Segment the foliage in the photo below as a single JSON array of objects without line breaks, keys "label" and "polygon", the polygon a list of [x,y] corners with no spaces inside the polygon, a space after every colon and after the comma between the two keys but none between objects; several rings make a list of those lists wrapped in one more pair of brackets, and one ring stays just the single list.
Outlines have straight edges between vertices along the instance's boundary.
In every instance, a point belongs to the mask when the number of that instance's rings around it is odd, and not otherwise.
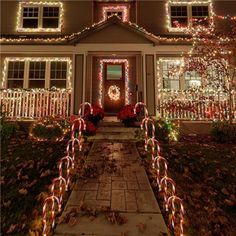
[{"label": "foliage", "polygon": [[216,121],[218,122],[213,122],[212,127],[211,134],[214,139],[218,142],[224,143],[225,142],[236,142],[236,124],[230,124],[230,123],[226,121],[222,122],[220,121]]},{"label": "foliage", "polygon": [[98,105],[92,105],[93,110],[93,114],[90,114],[90,109],[87,107],[86,106],[85,113],[85,119],[91,122],[96,126],[97,126],[98,122],[104,118],[104,109],[102,108]]},{"label": "foliage", "polygon": [[83,134],[88,136],[95,135],[97,130],[97,128],[92,122],[88,121],[86,121],[86,129],[84,132],[83,130]]},{"label": "foliage", "polygon": [[135,121],[137,121],[137,117],[138,115],[141,111],[142,110],[138,107],[136,110],[136,114],[134,114],[134,109],[135,105],[125,105],[120,111],[117,116],[118,119],[122,121],[122,123],[126,126],[132,126]]},{"label": "foliage", "polygon": [[[154,121],[155,127],[155,137],[159,142],[168,143],[171,141],[177,141],[179,136],[179,129],[177,125],[169,120],[160,118]],[[152,127],[150,124],[148,127],[149,133],[153,132],[151,131]]]},{"label": "foliage", "polygon": [[15,133],[17,131],[18,127],[16,124],[11,122],[7,122],[5,116],[5,112],[2,111],[2,105],[0,109],[1,110],[1,114],[0,127],[0,138],[2,143],[6,143]]},{"label": "foliage", "polygon": [[61,125],[52,118],[50,117],[48,117],[41,121],[34,123],[30,129],[30,136],[38,140],[52,140],[56,141],[63,138],[64,134],[63,127],[62,129]]}]

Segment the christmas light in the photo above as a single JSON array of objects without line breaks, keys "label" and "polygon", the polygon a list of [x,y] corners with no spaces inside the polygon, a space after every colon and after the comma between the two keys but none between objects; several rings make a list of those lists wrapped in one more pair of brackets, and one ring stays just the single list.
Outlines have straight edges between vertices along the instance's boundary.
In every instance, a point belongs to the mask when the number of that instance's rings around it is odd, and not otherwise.
[{"label": "christmas light", "polygon": [[[61,32],[62,27],[63,23],[63,14],[64,16],[63,3],[61,2],[38,2],[28,1],[26,2],[19,2],[19,6],[18,8],[16,30],[18,32],[57,32]],[[22,16],[23,18],[23,8],[26,7],[42,7],[44,6],[55,7],[59,7],[59,18],[58,27],[56,28],[44,28],[42,27],[42,23],[40,23],[40,26],[36,28],[24,28],[22,24],[23,21]],[[41,13],[41,16],[38,12],[38,17],[40,17],[43,15]],[[40,19],[41,18],[38,18],[38,21],[41,22]]]},{"label": "christmas light", "polygon": [[116,101],[120,99],[120,89],[119,87],[115,85],[111,85],[108,89],[108,95],[110,99]]},{"label": "christmas light", "polygon": [[129,7],[120,5],[118,6],[106,6],[102,8],[103,16],[103,18],[104,22],[107,18],[107,13],[110,12],[122,12],[122,21],[128,21],[128,8]]},{"label": "christmas light", "polygon": [[126,59],[101,59],[100,62],[99,83],[99,89],[98,102],[99,106],[103,107],[102,103],[103,97],[103,74],[104,64],[106,63],[119,64],[124,63],[125,69],[125,105],[131,104],[130,103],[130,96],[129,79],[129,61]]}]

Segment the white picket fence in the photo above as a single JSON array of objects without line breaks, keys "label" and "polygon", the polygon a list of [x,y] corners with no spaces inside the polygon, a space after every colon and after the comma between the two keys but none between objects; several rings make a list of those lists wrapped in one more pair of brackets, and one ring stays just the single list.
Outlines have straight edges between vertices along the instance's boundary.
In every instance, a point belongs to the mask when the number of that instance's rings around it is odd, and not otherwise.
[{"label": "white picket fence", "polygon": [[38,119],[42,118],[46,116],[53,116],[60,117],[64,118],[70,116],[71,112],[71,91],[63,89],[64,90],[48,90],[42,89],[32,90],[26,91],[28,90],[13,90],[8,89],[0,91],[0,100],[2,108],[8,118],[14,119],[21,118],[27,118]]},{"label": "white picket fence", "polygon": [[230,109],[230,101],[228,93],[220,92],[218,93],[214,91],[207,92],[203,92],[181,91],[170,91],[160,90],[159,92],[157,108],[158,114],[161,117],[172,119],[195,120],[212,120],[216,119],[225,120],[230,120],[230,111],[232,115],[232,119],[236,120],[236,95],[235,91],[232,91],[231,102],[231,112]]}]

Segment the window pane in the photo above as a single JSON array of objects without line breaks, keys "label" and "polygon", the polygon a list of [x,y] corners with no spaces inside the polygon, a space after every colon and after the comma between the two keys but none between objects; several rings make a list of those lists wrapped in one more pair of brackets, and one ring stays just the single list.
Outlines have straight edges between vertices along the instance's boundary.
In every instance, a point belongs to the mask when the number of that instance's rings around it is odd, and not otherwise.
[{"label": "window pane", "polygon": [[16,61],[12,62],[14,61],[9,61],[8,66],[8,78],[12,78],[23,79],[24,77],[24,62]]},{"label": "window pane", "polygon": [[187,16],[187,6],[171,6],[171,16]]},{"label": "window pane", "polygon": [[59,22],[58,18],[44,18],[43,21],[43,28],[58,28]]},{"label": "window pane", "polygon": [[44,88],[45,86],[45,80],[29,80],[29,88]]},{"label": "window pane", "polygon": [[46,66],[46,62],[30,62],[29,78],[30,79],[40,79],[45,78],[45,72]]},{"label": "window pane", "polygon": [[67,62],[51,62],[51,69],[50,78],[53,79],[66,79],[67,77]]},{"label": "window pane", "polygon": [[107,78],[105,79],[110,80],[118,80],[122,79],[122,65],[107,65],[107,72],[106,70],[107,74],[106,72]]},{"label": "window pane", "polygon": [[188,23],[188,19],[186,18],[171,18],[171,27],[187,27]]},{"label": "window pane", "polygon": [[23,88],[23,80],[8,80],[7,87],[10,88]]},{"label": "window pane", "polygon": [[38,17],[38,7],[24,7],[23,10],[23,17]]},{"label": "window pane", "polygon": [[59,7],[44,7],[43,10],[43,17],[59,17]]},{"label": "window pane", "polygon": [[66,80],[51,80],[50,87],[65,88],[66,88]]},{"label": "window pane", "polygon": [[38,28],[38,19],[23,19],[23,28]]}]

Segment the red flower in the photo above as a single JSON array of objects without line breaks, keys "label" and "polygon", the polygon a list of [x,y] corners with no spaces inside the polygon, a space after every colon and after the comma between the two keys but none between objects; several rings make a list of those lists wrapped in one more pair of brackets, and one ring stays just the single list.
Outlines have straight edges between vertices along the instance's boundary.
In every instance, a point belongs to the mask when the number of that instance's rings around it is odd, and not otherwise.
[{"label": "red flower", "polygon": [[136,106],[132,105],[125,105],[118,114],[117,117],[118,119],[124,121],[122,120],[132,119],[136,119],[137,117],[137,113],[138,115],[141,111],[140,107],[137,107],[136,112],[136,114],[134,114],[134,107]]},{"label": "red flower", "polygon": [[97,128],[96,127],[92,122],[88,121],[86,121],[86,131],[85,131],[88,135],[92,135],[96,133]]}]

